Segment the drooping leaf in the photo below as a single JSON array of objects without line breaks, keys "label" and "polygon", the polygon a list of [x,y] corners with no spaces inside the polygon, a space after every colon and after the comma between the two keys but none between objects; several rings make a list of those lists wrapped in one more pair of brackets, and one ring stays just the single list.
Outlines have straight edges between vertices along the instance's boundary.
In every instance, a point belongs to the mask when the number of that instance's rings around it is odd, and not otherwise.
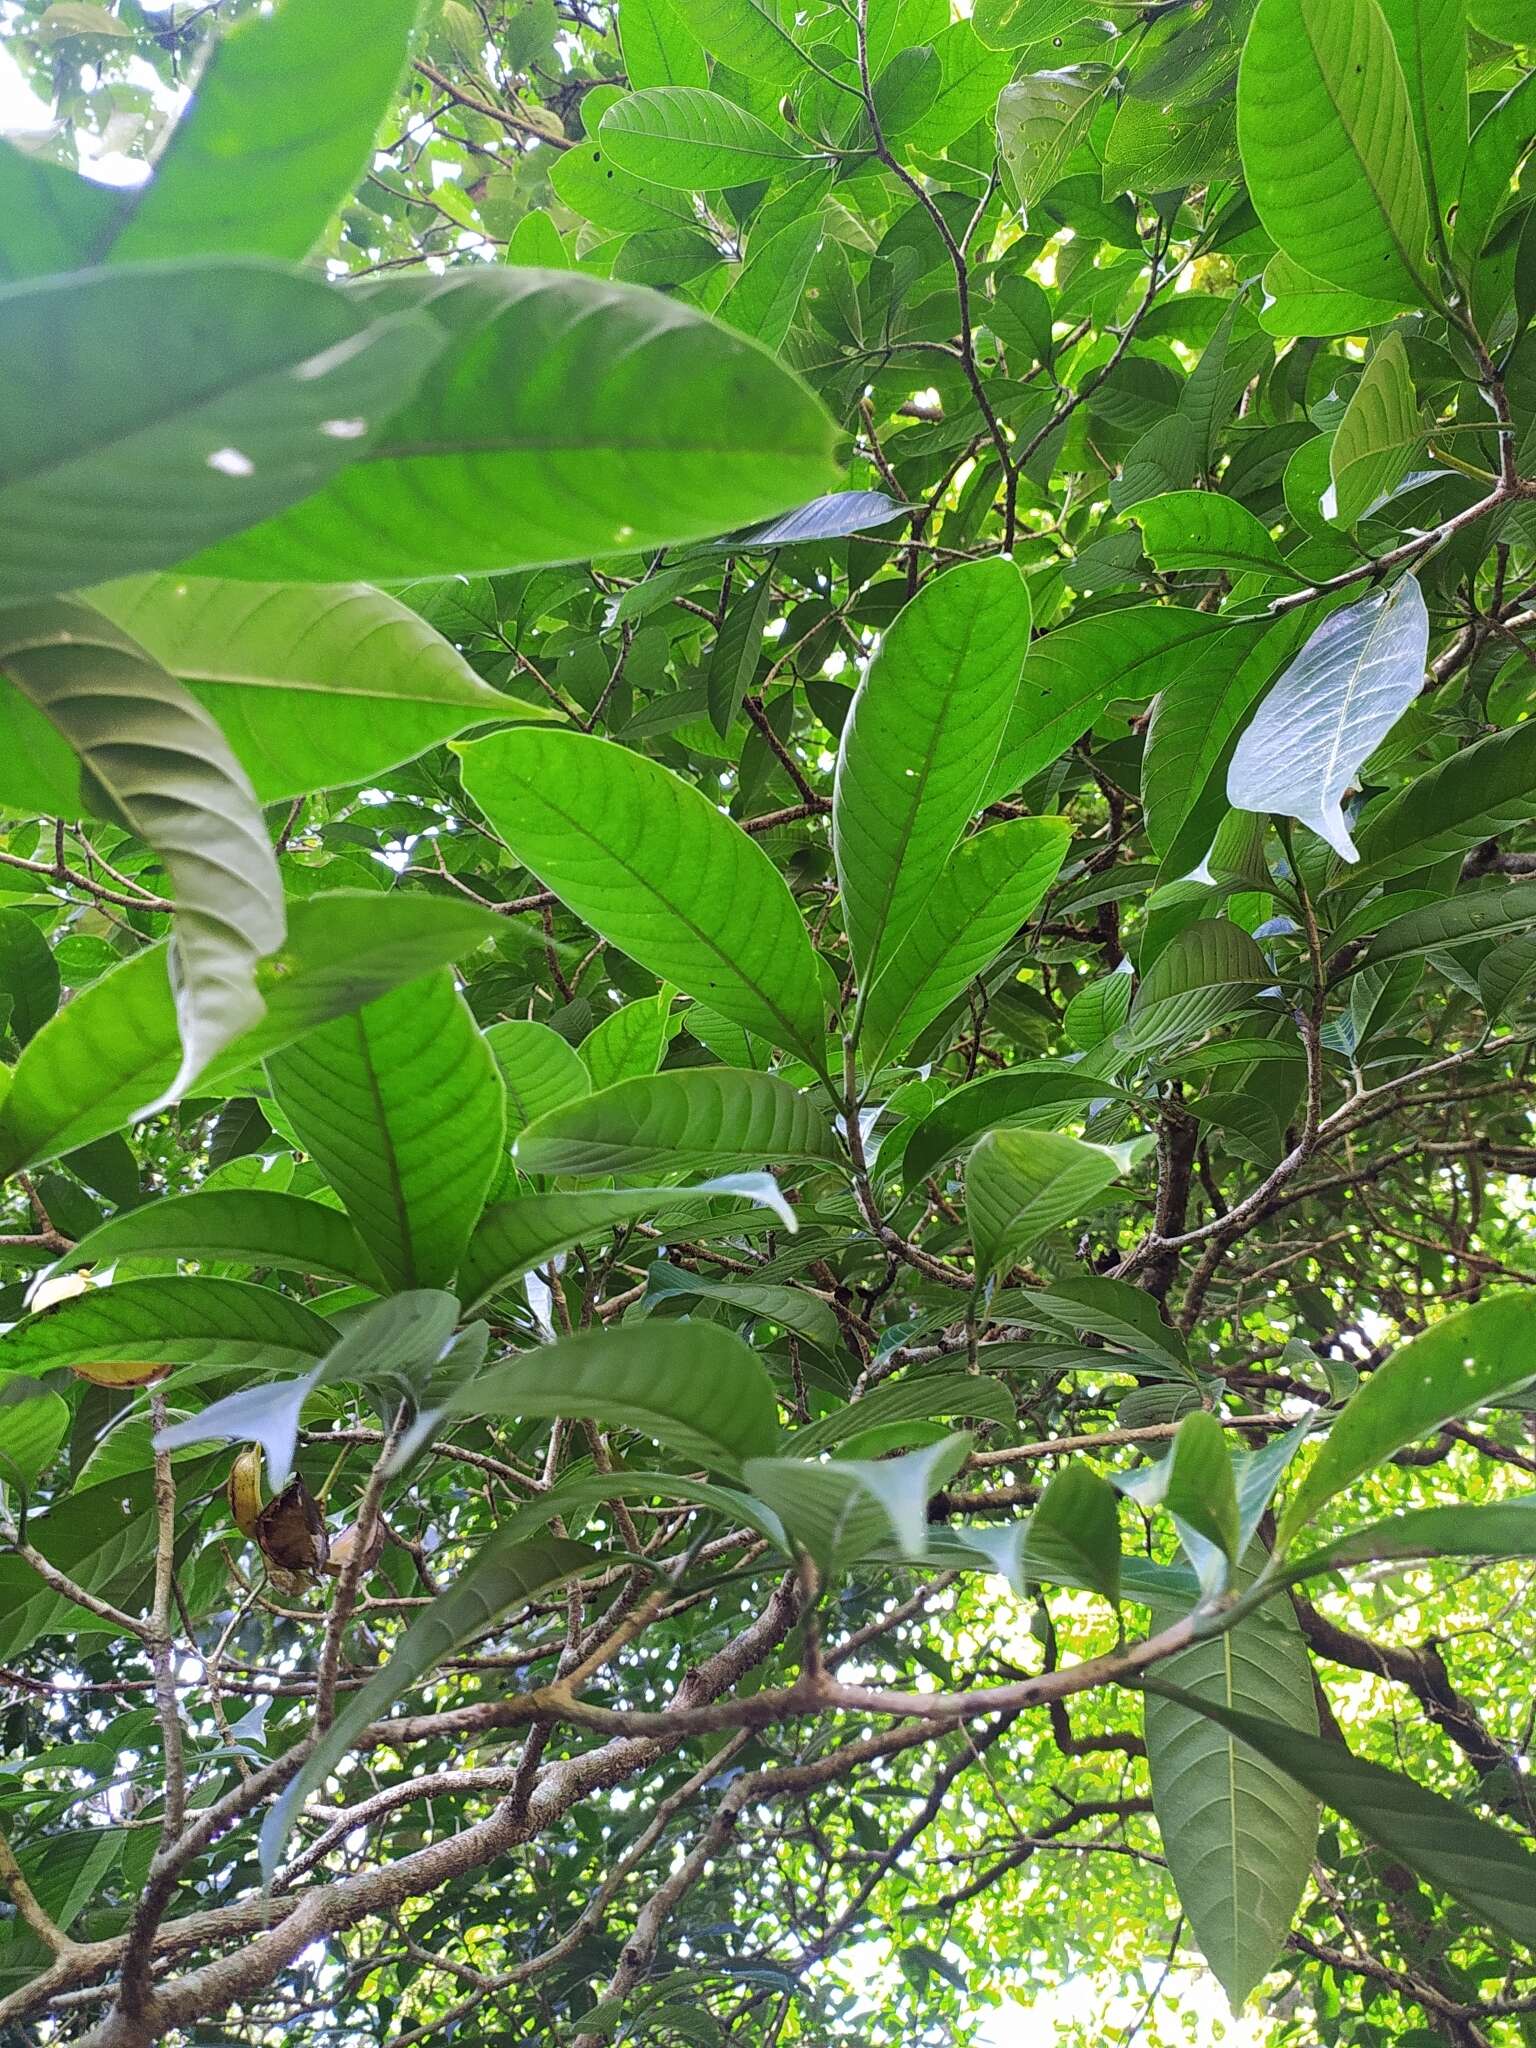
[{"label": "drooping leaf", "polygon": [[57,1365],[75,1366],[110,1360],[173,1362],[212,1359],[224,1364],[291,1363],[297,1358],[322,1356],[335,1338],[333,1327],[299,1302],[257,1285],[205,1276],[127,1280],[105,1288],[91,1288],[45,1312],[24,1319],[5,1336],[1,1368],[7,1374],[36,1374]]},{"label": "drooping leaf", "polygon": [[1328,616],[1263,701],[1238,744],[1228,773],[1227,796],[1234,808],[1294,817],[1318,833],[1344,861],[1354,862],[1358,857],[1342,813],[1341,803],[1363,763],[1422,689],[1428,642],[1428,616],[1418,582],[1410,574],[1387,592],[1375,593]]},{"label": "drooping leaf", "polygon": [[972,1438],[962,1433],[886,1461],[803,1461],[790,1457],[756,1457],[743,1466],[744,1483],[777,1514],[792,1538],[807,1551],[824,1572],[835,1572],[887,1542],[908,1558],[921,1559],[926,1551],[926,1503],[964,1463]]},{"label": "drooping leaf", "polygon": [[1536,882],[1526,881],[1467,891],[1449,899],[1404,912],[1385,923],[1356,964],[1366,970],[1416,955],[1455,947],[1475,939],[1502,937],[1536,922]]},{"label": "drooping leaf", "polygon": [[1323,505],[1324,516],[1350,528],[1382,497],[1395,488],[1407,472],[1420,438],[1419,412],[1407,355],[1395,329],[1383,339],[1352,391],[1330,445],[1331,492]]},{"label": "drooping leaf", "polygon": [[821,1063],[823,997],[814,955],[789,889],[760,848],[701,793],[660,765],[606,740],[571,733],[527,730],[504,733],[463,748],[465,785],[512,850],[585,921],[663,978],[734,1021]]},{"label": "drooping leaf", "polygon": [[[1295,1740],[1316,1741],[1317,1716],[1308,1654],[1288,1601],[1265,1605],[1224,1633],[1180,1652],[1156,1667],[1156,1687],[1147,1690],[1145,1729],[1155,1811],[1178,1897],[1202,1952],[1237,2010],[1277,1962],[1310,1874],[1319,1820],[1316,1801],[1267,1758],[1236,1741],[1226,1714],[1263,1714]],[[1151,1607],[1154,1633],[1177,1620],[1180,1609],[1166,1600]],[[1261,1553],[1244,1560],[1240,1580],[1263,1562]],[[1165,1696],[1163,1683],[1179,1692]]]},{"label": "drooping leaf", "polygon": [[387,594],[362,585],[279,585],[174,575],[122,581],[91,592],[92,603],[181,681],[218,724],[263,802],[366,780],[480,721],[544,717],[541,707],[504,698],[480,680],[464,658],[422,618]]},{"label": "drooping leaf", "polygon": [[267,1062],[276,1101],[337,1191],[384,1276],[396,1287],[434,1287],[450,1279],[459,1264],[503,1151],[504,1102],[499,1070],[450,975],[442,971],[315,1028]]},{"label": "drooping leaf", "polygon": [[[254,793],[218,728],[183,688],[113,624],[77,602],[56,600],[12,609],[0,619],[0,675],[26,706],[25,724],[36,722],[71,763],[65,812],[87,809],[136,834],[158,854],[175,890],[176,918],[169,958],[183,1056],[169,1090],[180,1093],[233,1040],[259,1023],[264,1009],[256,978],[257,962],[284,941],[285,917],[277,864]],[[0,794],[9,794],[2,770]]]},{"label": "drooping leaf", "polygon": [[904,937],[932,892],[985,789],[1029,646],[1031,610],[1027,587],[1010,560],[996,558],[955,568],[929,584],[898,614],[855,697],[843,734],[834,790],[833,834],[845,923],[856,965],[866,988]]},{"label": "drooping leaf", "polygon": [[1121,1550],[1117,1500],[1113,1488],[1087,1464],[1075,1460],[1059,1470],[1049,1482],[1030,1520],[1023,1555],[1027,1574],[1051,1579],[1066,1560],[1073,1574],[1114,1605],[1119,1605]]},{"label": "drooping leaf", "polygon": [[1092,1144],[1059,1132],[1031,1130],[993,1130],[983,1137],[969,1157],[966,1182],[966,1209],[979,1276],[988,1277],[1012,1262],[1053,1228],[1082,1214],[1139,1157],[1145,1142],[1112,1146]]},{"label": "drooping leaf", "polygon": [[60,992],[60,976],[53,953],[37,924],[20,910],[0,910],[0,994],[10,999],[9,1029],[20,1045],[25,1045],[57,1010]]}]

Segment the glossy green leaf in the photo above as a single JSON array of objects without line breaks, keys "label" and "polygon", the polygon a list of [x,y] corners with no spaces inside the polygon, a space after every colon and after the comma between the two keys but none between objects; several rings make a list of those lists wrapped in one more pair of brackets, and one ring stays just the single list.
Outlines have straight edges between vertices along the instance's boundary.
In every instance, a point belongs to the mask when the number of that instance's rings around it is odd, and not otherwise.
[{"label": "glossy green leaf", "polygon": [[735,1474],[749,1458],[772,1455],[778,1440],[777,1411],[771,1381],[750,1348],[732,1332],[704,1322],[642,1324],[577,1336],[525,1353],[466,1383],[451,1399],[453,1412],[481,1416],[593,1417],[603,1427],[635,1428],[691,1461]]},{"label": "glossy green leaf", "polygon": [[809,1462],[787,1457],[757,1457],[743,1467],[744,1482],[776,1513],[793,1539],[807,1551],[823,1571],[834,1572],[888,1542],[907,1558],[922,1559],[926,1550],[926,1503],[962,1466],[973,1440],[963,1433],[892,1459]]},{"label": "glossy green leaf", "polygon": [[1010,560],[998,558],[955,568],[931,582],[898,614],[857,692],[842,737],[834,789],[833,838],[845,921],[856,966],[867,987],[914,924],[983,795],[1029,647],[1031,608],[1027,587]]},{"label": "glossy green leaf", "polygon": [[1244,45],[1238,92],[1238,132],[1243,164],[1255,208],[1275,243],[1303,268],[1333,284],[1379,298],[1421,303],[1434,301],[1428,258],[1429,213],[1409,97],[1390,31],[1376,0],[1261,0]]},{"label": "glossy green leaf", "polygon": [[637,1078],[564,1105],[541,1116],[516,1138],[514,1158],[525,1172],[599,1176],[708,1168],[721,1173],[783,1161],[838,1162],[842,1157],[826,1117],[812,1100],[773,1075],[709,1066]]},{"label": "glossy green leaf", "polygon": [[865,1059],[874,1072],[889,1052],[908,1046],[993,959],[1036,909],[1059,872],[1072,832],[1064,818],[1018,819],[990,827],[961,842],[950,855],[932,889],[871,989],[865,1012]]},{"label": "glossy green leaf", "polygon": [[1264,1698],[1265,1715],[1242,1710],[1215,1697],[1197,1699],[1193,1689],[1173,1691],[1176,1660],[1168,1660],[1169,1703],[1205,1714],[1236,1739],[1237,1751],[1263,1760],[1272,1789],[1278,1773],[1345,1817],[1365,1837],[1434,1886],[1458,1899],[1482,1924],[1502,1930],[1528,1946],[1536,1941],[1536,1858],[1509,1833],[1470,1813],[1465,1806],[1427,1790],[1405,1775],[1352,1755],[1344,1746],[1273,1718],[1273,1697]]},{"label": "glossy green leaf", "polygon": [[504,698],[480,680],[463,656],[422,618],[389,595],[362,585],[282,585],[174,575],[135,579],[95,589],[90,601],[183,683],[220,727],[263,803],[369,779],[478,722],[547,716],[540,706]]},{"label": "glossy green leaf", "polygon": [[611,742],[574,733],[530,730],[504,733],[463,748],[465,786],[515,855],[592,927],[661,977],[744,1027],[820,1062],[824,997],[811,945],[788,888],[763,851],[701,793],[660,765]]},{"label": "glossy green leaf", "polygon": [[357,1231],[341,1211],[288,1193],[251,1189],[207,1189],[153,1201],[120,1213],[76,1244],[64,1262],[71,1268],[145,1257],[231,1261],[352,1281],[371,1289],[380,1286],[378,1270]]},{"label": "glossy green leaf", "polygon": [[1409,467],[1421,434],[1418,407],[1407,356],[1400,337],[1394,330],[1383,339],[1353,389],[1330,446],[1331,494],[1323,501],[1324,516],[1350,528],[1402,480]]},{"label": "glossy green leaf", "polygon": [[601,140],[621,167],[643,180],[686,191],[714,191],[774,176],[801,160],[801,152],[754,115],[716,92],[689,87],[657,87],[628,95],[610,108],[601,121]]},{"label": "glossy green leaf", "polygon": [[386,1278],[396,1287],[434,1287],[450,1279],[461,1260],[503,1152],[504,1102],[499,1070],[448,972],[422,979],[316,1028],[266,1063],[278,1105],[343,1202]]}]

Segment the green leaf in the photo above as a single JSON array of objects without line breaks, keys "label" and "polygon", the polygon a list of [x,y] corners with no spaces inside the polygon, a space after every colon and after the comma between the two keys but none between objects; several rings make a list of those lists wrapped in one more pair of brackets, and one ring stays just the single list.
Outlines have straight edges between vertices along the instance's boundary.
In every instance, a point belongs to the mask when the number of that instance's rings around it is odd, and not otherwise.
[{"label": "green leaf", "polygon": [[1536,1555],[1536,1496],[1528,1495],[1498,1502],[1433,1507],[1397,1514],[1349,1532],[1287,1564],[1284,1575],[1289,1582],[1330,1573],[1347,1564],[1453,1556],[1496,1560]]},{"label": "green leaf", "polygon": [[1087,1464],[1076,1462],[1065,1464],[1050,1480],[1030,1520],[1024,1548],[1025,1568],[1029,1575],[1051,1578],[1065,1560],[1075,1581],[1081,1581],[1117,1607],[1120,1596],[1121,1549],[1117,1499],[1113,1488]]},{"label": "green leaf", "polygon": [[966,1178],[966,1210],[979,1278],[985,1279],[1011,1264],[1049,1231],[1079,1216],[1141,1155],[1147,1141],[1115,1146],[1096,1145],[1058,1132],[991,1130],[970,1154]]},{"label": "green leaf", "polygon": [[513,1137],[530,1123],[564,1103],[592,1092],[589,1070],[578,1052],[548,1026],[532,1020],[503,1020],[487,1028],[484,1036],[501,1073],[506,1093],[508,1137]]},{"label": "green leaf", "polygon": [[81,267],[94,241],[108,229],[119,201],[111,189],[95,183],[46,158],[33,155],[0,138],[0,285]]},{"label": "green leaf", "polygon": [[821,218],[818,210],[791,222],[763,241],[751,241],[743,267],[717,309],[717,318],[727,326],[754,339],[776,354],[783,346],[792,328],[821,239]]},{"label": "green leaf", "polygon": [[378,1270],[354,1226],[335,1208],[290,1194],[253,1189],[208,1189],[157,1199],[121,1213],[78,1242],[61,1263],[71,1269],[145,1256],[229,1260],[351,1281],[373,1290],[380,1286]]},{"label": "green leaf", "polygon": [[1239,742],[1228,773],[1227,798],[1233,808],[1294,817],[1321,836],[1347,863],[1358,859],[1340,804],[1362,765],[1423,688],[1430,623],[1418,582],[1409,574],[1388,592],[1375,593],[1326,617],[1266,697]]},{"label": "green leaf", "polygon": [[907,154],[937,154],[953,145],[979,122],[988,119],[1011,75],[1012,65],[1006,54],[989,52],[970,21],[957,20],[942,28],[929,39],[939,62],[939,86],[929,108],[902,130],[901,141]]},{"label": "green leaf", "polygon": [[1137,502],[1133,516],[1141,528],[1145,551],[1161,572],[1212,569],[1282,576],[1293,583],[1306,581],[1286,565],[1266,527],[1242,504],[1213,492],[1188,489]]},{"label": "green leaf", "polygon": [[192,101],[156,158],[152,179],[127,196],[109,239],[112,262],[129,262],[231,253],[298,259],[307,254],[370,162],[375,133],[396,99],[418,0],[356,0],[343,15],[326,0],[284,0],[274,13],[246,18],[218,38],[197,73]]},{"label": "green leaf", "polygon": [[1461,193],[1468,154],[1467,25],[1465,0],[1379,0],[1403,71],[1432,221],[1443,231]]},{"label": "green leaf", "polygon": [[1190,610],[1148,604],[1077,620],[1043,637],[1031,650],[987,794],[991,798],[1011,793],[1046,767],[1090,727],[1108,704],[1116,700],[1142,701],[1189,667],[1201,641],[1232,630],[1222,619]]},{"label": "green leaf", "polygon": [[1136,989],[1128,1025],[1119,1042],[1129,1050],[1143,1050],[1189,1041],[1249,1004],[1256,992],[1273,978],[1260,947],[1244,929],[1226,920],[1202,919],[1188,925],[1165,947]]},{"label": "green leaf", "polygon": [[1261,0],[1244,45],[1238,88],[1238,137],[1249,191],[1261,221],[1280,248],[1303,268],[1335,285],[1381,299],[1435,303],[1428,258],[1429,212],[1414,134],[1409,95],[1388,26],[1375,0]]},{"label": "green leaf", "polygon": [[430,1674],[462,1642],[494,1624],[504,1614],[595,1562],[591,1550],[560,1538],[518,1539],[503,1533],[492,1537],[452,1584],[412,1621],[387,1663],[347,1699],[328,1731],[319,1739],[299,1774],[263,1822],[260,1840],[263,1873],[271,1881],[297,1811],[372,1722],[382,1716],[401,1693]]},{"label": "green leaf", "polygon": [[1380,300],[1338,287],[1315,276],[1278,250],[1265,268],[1263,279],[1265,302],[1257,315],[1262,329],[1277,337],[1327,337],[1362,333],[1390,322],[1408,308],[1393,301]]},{"label": "green leaf", "polygon": [[69,1430],[72,1418],[68,1405],[58,1393],[49,1391],[37,1398],[0,1404],[0,1485],[29,1493],[42,1473],[47,1470]]},{"label": "green leaf", "polygon": [[1029,646],[1031,607],[1027,587],[1010,559],[996,557],[955,568],[924,586],[895,619],[855,696],[842,736],[834,789],[833,838],[846,930],[863,987],[869,987],[926,902],[984,793]]},{"label": "green leaf", "polygon": [[795,1456],[808,1459],[848,1441],[891,1429],[898,1424],[960,1417],[1006,1423],[1013,1421],[1016,1403],[1005,1382],[958,1370],[915,1373],[871,1388],[856,1401],[841,1403],[813,1422],[795,1429],[786,1441]]},{"label": "green leaf", "polygon": [[762,650],[763,635],[773,600],[771,576],[767,572],[733,599],[712,651],[705,681],[710,720],[723,740],[727,737],[740,712],[742,701],[754,677]]},{"label": "green leaf", "polygon": [[1179,1333],[1164,1320],[1153,1297],[1140,1287],[1102,1275],[1070,1274],[1054,1280],[1048,1288],[1026,1290],[1028,1299],[1043,1315],[1078,1332],[1092,1334],[1126,1351],[1155,1357],[1160,1354],[1182,1368],[1187,1364],[1187,1345]]},{"label": "green leaf", "polygon": [[122,1281],[108,1288],[93,1288],[16,1324],[5,1338],[4,1373],[34,1375],[52,1367],[115,1361],[211,1361],[227,1365],[290,1363],[294,1357],[321,1357],[336,1339],[333,1327],[300,1303],[262,1286],[211,1277],[185,1276]]},{"label": "green leaf", "polygon": [[1042,1066],[986,1076],[955,1091],[919,1122],[906,1142],[903,1170],[908,1183],[918,1182],[947,1157],[966,1150],[982,1133],[999,1127],[1020,1126],[1052,1130],[1073,1117],[1087,1103],[1121,1093],[1116,1084],[1067,1066]]},{"label": "green leaf", "polygon": [[805,1549],[829,1577],[888,1542],[907,1558],[921,1561],[927,1550],[926,1503],[962,1467],[973,1440],[962,1432],[902,1456],[876,1461],[802,1461],[789,1457],[757,1457],[743,1467],[744,1482],[774,1511],[797,1544]]},{"label": "green leaf", "polygon": [[702,793],[660,765],[612,742],[577,733],[527,730],[503,733],[463,748],[465,786],[517,857],[594,929],[658,975],[745,1028],[801,1053],[817,1066],[822,1061],[824,1000],[814,954],[794,900],[767,855]]},{"label": "green leaf", "polygon": [[[371,440],[348,443],[352,467],[302,505],[193,561],[193,573],[327,582],[472,575],[571,561],[709,536],[801,502],[833,481],[831,422],[816,399],[754,344],[720,329],[675,299],[577,274],[473,264],[433,281],[406,278],[374,289],[371,306],[416,310],[436,324],[447,345],[409,404],[391,413]],[[379,409],[353,405],[349,411],[377,421]]]},{"label": "green leaf", "polygon": [[[1238,1709],[1215,1697],[1201,1699],[1169,1682],[1167,1702],[1206,1715],[1237,1739],[1235,1754],[1257,1756],[1272,1768],[1265,1774],[1270,1804],[1277,1798],[1277,1772],[1337,1812],[1367,1838],[1425,1880],[1459,1900],[1482,1924],[1501,1929],[1529,1947],[1536,1942],[1536,1860],[1515,1836],[1476,1817],[1462,1805],[1422,1788],[1413,1779],[1354,1756],[1339,1743],[1321,1740],[1306,1728]],[[1162,1669],[1174,1675],[1179,1660],[1172,1659]],[[1263,1848],[1271,1854],[1266,1827]]]},{"label": "green leaf", "polygon": [[[469,1307],[579,1243],[595,1241],[635,1220],[689,1219],[697,1230],[699,1216],[714,1219],[719,1198],[738,1193],[751,1204],[772,1209],[783,1219],[782,1200],[770,1176],[744,1174],[701,1186],[636,1188],[532,1195],[489,1208],[477,1224],[460,1270],[459,1289]],[[719,1211],[719,1223],[740,1231],[750,1208]]]},{"label": "green leaf", "polygon": [[443,971],[396,990],[350,1015],[321,1024],[266,1064],[278,1105],[345,1205],[388,1282],[395,1287],[434,1287],[452,1278],[504,1153],[504,1102],[499,1070],[449,972]]},{"label": "green leaf", "polygon": [[582,1042],[579,1055],[590,1076],[592,1090],[603,1089],[625,1079],[656,1072],[680,1021],[671,1017],[672,992],[664,989],[658,996],[625,1004],[602,1019]]},{"label": "green leaf", "polygon": [[594,1418],[603,1427],[635,1428],[695,1463],[737,1474],[744,1460],[773,1454],[779,1438],[776,1403],[770,1379],[749,1346],[728,1330],[704,1322],[669,1322],[590,1332],[527,1352],[464,1384],[449,1401],[451,1412],[478,1416]]},{"label": "green leaf", "polygon": [[218,724],[263,803],[367,780],[478,722],[503,719],[534,720],[549,715],[540,707],[502,696],[480,680],[463,656],[419,615],[386,594],[363,585],[279,585],[173,575],[123,581],[92,590],[91,602],[184,684]]},{"label": "green leaf", "polygon": [[[81,992],[40,1031],[17,1064],[0,1110],[0,1174],[57,1156],[130,1123],[146,1101],[165,1091],[179,1065],[177,1022],[165,946],[145,950]],[[334,892],[291,904],[286,944],[258,968],[258,983],[267,1011],[250,1035],[233,1043],[203,1085],[226,1079],[325,1020],[341,1015],[475,948],[500,928],[495,915],[461,901],[400,893]]]},{"label": "green leaf", "polygon": [[58,1009],[60,990],[59,971],[52,952],[37,924],[22,911],[0,909],[0,994],[10,998],[9,1030],[23,1047]]},{"label": "green leaf", "polygon": [[[170,957],[183,1057],[167,1093],[181,1093],[220,1050],[259,1021],[265,1008],[256,984],[256,963],[283,943],[285,918],[277,864],[255,796],[217,726],[178,683],[99,614],[69,600],[52,600],[0,614],[0,674],[78,760],[66,812],[89,810],[135,833],[158,854],[175,888],[176,914]],[[8,794],[5,772],[0,769],[0,795]]]},{"label": "green leaf", "polygon": [[[1260,1709],[1295,1740],[1315,1741],[1317,1717],[1309,1658],[1288,1600],[1261,1609],[1216,1638],[1198,1643],[1159,1664],[1146,1701],[1145,1730],[1155,1812],[1178,1897],[1202,1952],[1237,2011],[1278,1960],[1308,1881],[1318,1830],[1318,1807],[1275,1763],[1233,1739],[1228,1713]],[[1152,1605],[1151,1626],[1156,1633],[1178,1620],[1181,1609],[1165,1599]]]},{"label": "green leaf", "polygon": [[1020,208],[1026,212],[1063,176],[1068,159],[1087,133],[1103,97],[1104,79],[1069,70],[1034,73],[1004,87],[997,100],[996,125],[1000,155],[1016,190]]},{"label": "green leaf", "polygon": [[1536,922],[1536,880],[1475,889],[1446,901],[1403,913],[1384,924],[1355,966],[1367,968],[1415,955],[1455,947],[1475,939],[1497,938]]},{"label": "green leaf", "polygon": [[1536,975],[1536,940],[1528,936],[1491,948],[1477,969],[1478,986],[1490,1025],[1506,1013],[1528,989]]},{"label": "green leaf", "polygon": [[799,150],[751,113],[715,92],[690,87],[659,87],[629,94],[607,110],[600,124],[601,141],[620,167],[645,181],[685,191],[717,191],[773,176],[803,159]]},{"label": "green leaf", "polygon": [[831,1355],[840,1349],[839,1325],[831,1306],[799,1287],[749,1279],[710,1280],[669,1264],[664,1258],[655,1260],[648,1270],[646,1299],[628,1313],[638,1319],[660,1301],[683,1295],[721,1303],[737,1309],[754,1321],[770,1321],[800,1336]]},{"label": "green leaf", "polygon": [[1232,1460],[1221,1424],[1209,1410],[1199,1409],[1182,1418],[1169,1457],[1163,1503],[1176,1519],[1190,1526],[1223,1554],[1229,1565],[1236,1565],[1240,1547],[1238,1502]]},{"label": "green leaf", "polygon": [[1322,503],[1323,517],[1351,529],[1379,499],[1395,489],[1406,473],[1421,437],[1418,406],[1406,352],[1396,330],[1385,335],[1355,386],[1330,444],[1331,491]]},{"label": "green leaf", "polygon": [[1395,1350],[1347,1402],[1287,1506],[1278,1529],[1276,1548],[1282,1553],[1330,1499],[1399,1450],[1536,1377],[1536,1305],[1522,1289],[1489,1295],[1449,1316]]},{"label": "green leaf", "polygon": [[1532,814],[1536,780],[1536,726],[1528,723],[1492,735],[1454,753],[1370,809],[1357,838],[1360,863],[1346,878],[1351,888],[1410,876],[1527,822]]},{"label": "green leaf", "polygon": [[[762,81],[783,93],[804,80],[809,68],[803,55],[778,18],[770,0],[690,0],[670,0],[677,14],[704,49],[745,77]],[[650,81],[631,78],[631,84],[642,85]]]},{"label": "green leaf", "polygon": [[865,1061],[873,1073],[889,1054],[907,1047],[990,962],[1033,913],[1058,874],[1071,837],[1070,823],[1062,817],[1015,819],[981,831],[957,845],[914,920],[871,989],[865,1012]]},{"label": "green leaf", "polygon": [[772,1075],[744,1070],[709,1067],[674,1071],[631,1080],[545,1113],[517,1137],[513,1155],[524,1172],[588,1176],[623,1175],[704,1167],[722,1172],[780,1161],[838,1162],[843,1158],[824,1115],[809,1098]]},{"label": "green leaf", "polygon": [[631,0],[618,24],[625,73],[633,89],[666,85],[705,86],[709,70],[702,49],[671,0]]},{"label": "green leaf", "polygon": [[[8,603],[173,563],[312,494],[363,451],[369,427],[399,407],[441,345],[440,333],[418,316],[378,319],[363,299],[345,296],[312,276],[253,261],[205,259],[74,274],[0,290],[0,353],[11,367],[9,399],[0,422],[0,602]],[[154,362],[154,377],[123,377],[123,362]]]}]

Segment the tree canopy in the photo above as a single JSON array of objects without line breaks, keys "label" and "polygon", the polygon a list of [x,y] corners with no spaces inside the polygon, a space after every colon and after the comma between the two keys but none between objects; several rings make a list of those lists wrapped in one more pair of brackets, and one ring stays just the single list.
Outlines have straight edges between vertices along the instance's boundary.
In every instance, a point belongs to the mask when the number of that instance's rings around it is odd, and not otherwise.
[{"label": "tree canopy", "polygon": [[19,2047],[945,2043],[1241,2041],[1253,2048],[1534,2048],[1536,1972],[1531,1590],[1536,1559],[1536,639],[1536,8],[1521,0],[578,0],[6,0],[0,187],[0,2038]]}]

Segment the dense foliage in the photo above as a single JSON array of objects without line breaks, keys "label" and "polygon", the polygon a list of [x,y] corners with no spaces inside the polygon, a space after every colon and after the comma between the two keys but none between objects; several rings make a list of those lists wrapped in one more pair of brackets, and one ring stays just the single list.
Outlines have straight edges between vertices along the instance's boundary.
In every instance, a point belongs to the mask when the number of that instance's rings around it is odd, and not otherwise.
[{"label": "dense foliage", "polygon": [[36,120],[0,147],[0,1319],[0,2033],[11,2043],[898,2043],[1092,2039],[1507,2048],[1536,2043],[1530,1592],[1536,1549],[1536,1260],[1527,1231],[1536,1027],[1536,213],[1536,8],[1519,0],[435,0],[279,0],[277,5],[4,0],[4,91]]}]

